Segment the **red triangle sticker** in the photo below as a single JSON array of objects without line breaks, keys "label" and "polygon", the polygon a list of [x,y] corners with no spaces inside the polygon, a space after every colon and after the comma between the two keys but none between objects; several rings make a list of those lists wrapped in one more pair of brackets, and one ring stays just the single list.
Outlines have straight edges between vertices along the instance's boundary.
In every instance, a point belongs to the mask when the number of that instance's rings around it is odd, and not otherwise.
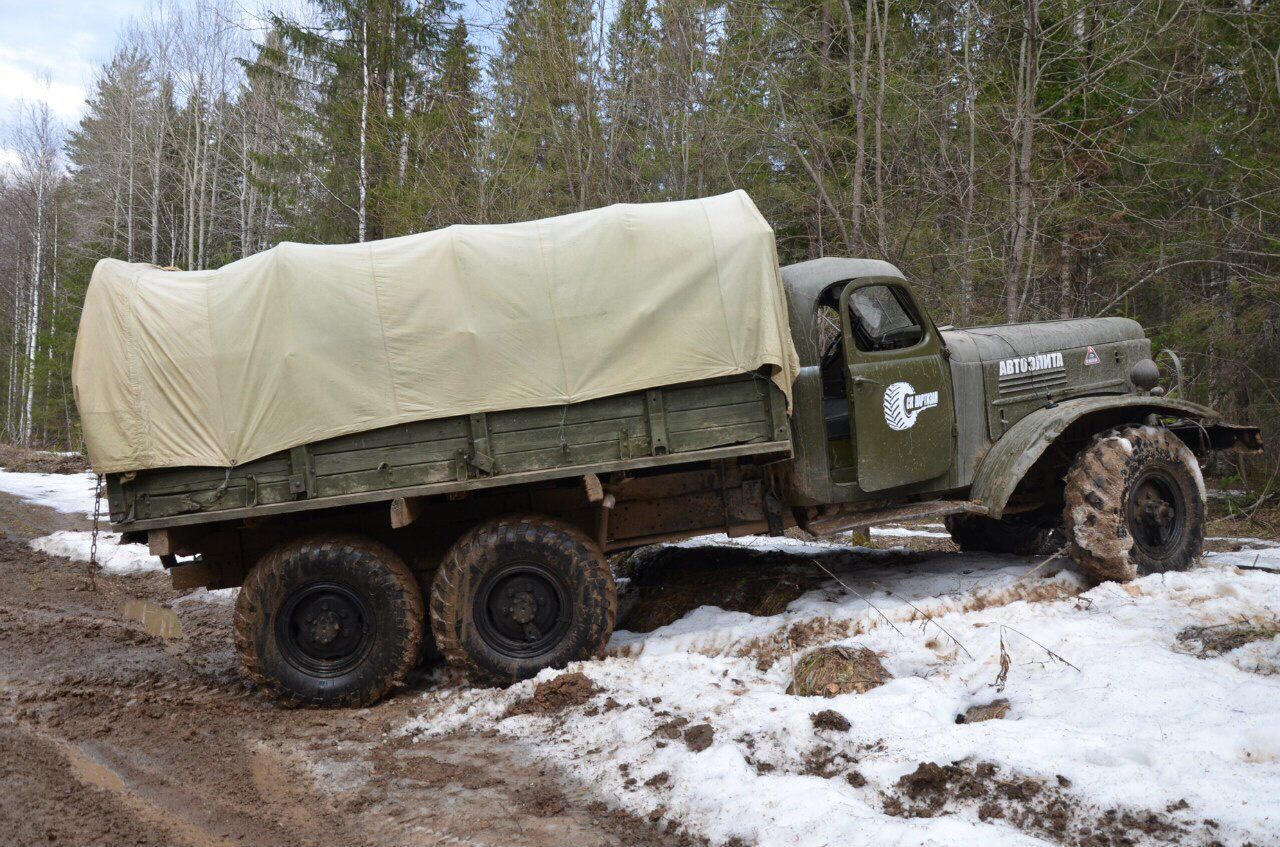
[{"label": "red triangle sticker", "polygon": [[1095,350],[1093,346],[1088,346],[1084,361],[1084,365],[1089,366],[1100,364],[1100,358]]}]

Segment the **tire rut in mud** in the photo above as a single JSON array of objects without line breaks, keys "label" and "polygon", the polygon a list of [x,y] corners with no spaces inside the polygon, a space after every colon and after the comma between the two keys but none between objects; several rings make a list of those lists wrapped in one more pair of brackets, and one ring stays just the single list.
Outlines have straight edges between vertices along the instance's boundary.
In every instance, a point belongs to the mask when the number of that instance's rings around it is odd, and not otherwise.
[{"label": "tire rut in mud", "polygon": [[[0,844],[186,844],[325,845],[432,844],[466,837],[473,844],[558,846],[569,831],[582,846],[680,844],[647,822],[609,809],[592,790],[539,762],[534,752],[502,739],[464,735],[409,744],[389,733],[421,711],[422,675],[373,709],[302,711],[278,709],[242,679],[233,647],[231,598],[201,593],[178,598],[163,574],[97,575],[96,590],[86,590],[85,564],[37,553],[11,538],[0,537],[0,787],[7,799],[0,807]],[[121,613],[125,603],[141,600],[176,610],[184,637],[163,639]]]}]

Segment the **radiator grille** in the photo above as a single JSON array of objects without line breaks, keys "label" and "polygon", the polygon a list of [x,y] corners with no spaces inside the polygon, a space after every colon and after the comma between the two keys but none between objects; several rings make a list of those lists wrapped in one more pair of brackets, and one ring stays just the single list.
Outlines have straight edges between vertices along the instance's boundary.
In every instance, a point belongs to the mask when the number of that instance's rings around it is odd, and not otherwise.
[{"label": "radiator grille", "polygon": [[1065,366],[1058,366],[1033,372],[1014,374],[999,377],[999,394],[1001,398],[1042,395],[1067,383],[1067,376]]}]

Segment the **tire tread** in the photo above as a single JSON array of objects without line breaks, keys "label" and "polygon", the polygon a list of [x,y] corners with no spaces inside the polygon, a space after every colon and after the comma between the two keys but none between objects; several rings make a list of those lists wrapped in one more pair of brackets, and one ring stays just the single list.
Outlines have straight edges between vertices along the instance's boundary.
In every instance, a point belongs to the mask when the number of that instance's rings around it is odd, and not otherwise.
[{"label": "tire tread", "polygon": [[[364,707],[378,701],[416,664],[424,632],[425,616],[424,601],[413,572],[396,554],[379,542],[354,534],[336,533],[301,538],[285,542],[268,551],[250,571],[237,597],[233,622],[235,645],[244,676],[283,707]],[[280,570],[288,559],[313,552],[330,552],[336,548],[353,567],[368,557],[376,558],[386,567],[383,575],[390,582],[389,589],[409,606],[405,616],[406,628],[395,636],[403,651],[395,670],[372,685],[336,698],[308,697],[289,690],[262,667],[255,643],[255,624],[259,618],[258,605],[271,589],[271,580],[280,578]]]},{"label": "tire tread", "polygon": [[617,598],[612,574],[596,543],[578,528],[563,521],[535,514],[518,514],[492,519],[475,526],[463,535],[446,554],[433,584],[429,606],[431,627],[438,648],[450,665],[461,668],[472,682],[504,684],[514,680],[496,674],[478,664],[470,655],[460,635],[460,623],[467,620],[467,606],[471,600],[464,588],[468,583],[464,576],[467,569],[486,554],[492,555],[500,543],[519,541],[530,544],[553,544],[569,557],[587,564],[585,603],[603,606],[606,612],[589,633],[588,642],[593,645],[592,655],[600,655],[611,633],[617,614]]}]

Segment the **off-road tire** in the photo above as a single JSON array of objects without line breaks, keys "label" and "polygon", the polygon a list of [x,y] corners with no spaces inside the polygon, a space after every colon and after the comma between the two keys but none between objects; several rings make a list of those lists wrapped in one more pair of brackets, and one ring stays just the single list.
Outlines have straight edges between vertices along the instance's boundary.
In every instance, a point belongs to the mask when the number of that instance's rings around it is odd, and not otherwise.
[{"label": "off-road tire", "polygon": [[[1069,554],[1088,575],[1098,581],[1127,581],[1151,573],[1184,570],[1195,564],[1202,550],[1206,512],[1203,480],[1198,463],[1190,448],[1165,427],[1132,426],[1101,433],[1078,455],[1066,477],[1064,523]],[[1135,514],[1148,486],[1159,484],[1169,500],[1160,499],[1177,517],[1158,529],[1161,534],[1167,531],[1168,539],[1156,545],[1150,540],[1153,531]],[[1135,537],[1135,526],[1143,538]]]},{"label": "off-road tire", "polygon": [[[617,597],[612,573],[597,544],[581,530],[565,522],[535,515],[501,517],[481,524],[465,533],[446,554],[433,583],[430,601],[430,619],[436,645],[450,664],[463,670],[472,683],[506,685],[533,676],[541,670],[600,655],[612,633],[617,613]],[[542,637],[554,640],[534,655],[519,655],[520,648],[504,638],[488,601],[496,602],[504,580],[516,580],[513,570],[527,568],[559,594],[554,599],[563,631],[553,630]]]},{"label": "off-road tire", "polygon": [[[294,707],[363,707],[378,701],[416,664],[421,652],[425,626],[424,599],[412,572],[393,551],[373,540],[350,534],[325,534],[285,542],[265,554],[250,572],[237,598],[234,620],[236,646],[245,676],[283,705]],[[361,649],[333,672],[301,666],[297,647],[287,643],[289,634],[282,635],[281,615],[298,593],[319,591],[328,585],[349,592],[363,607]]]},{"label": "off-road tire", "polygon": [[[439,566],[439,556],[426,560],[421,559],[413,561],[410,568],[424,600],[424,610],[425,610],[425,599],[430,597],[432,585]],[[434,637],[429,624],[425,619],[425,611],[424,612],[423,634],[418,657],[414,667],[428,667],[437,663],[442,660],[442,656],[435,643]]]},{"label": "off-road tire", "polygon": [[983,552],[1029,556],[1049,552],[1053,529],[1009,519],[996,520],[979,515],[955,514],[944,517],[945,526],[955,544],[964,552]]}]

